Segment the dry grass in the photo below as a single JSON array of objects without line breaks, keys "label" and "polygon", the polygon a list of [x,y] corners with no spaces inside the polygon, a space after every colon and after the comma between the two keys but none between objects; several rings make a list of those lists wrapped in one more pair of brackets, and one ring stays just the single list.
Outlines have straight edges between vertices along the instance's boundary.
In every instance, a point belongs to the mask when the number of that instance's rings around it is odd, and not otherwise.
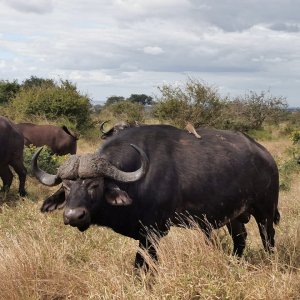
[{"label": "dry grass", "polygon": [[[44,197],[50,194],[51,190],[40,185],[34,179],[29,179],[27,185],[29,196],[23,199],[18,197],[16,182],[9,194],[2,198],[0,210],[0,299],[166,299],[300,299],[300,223],[299,219],[300,205],[299,197],[300,191],[299,178],[295,177],[290,191],[280,193],[281,224],[276,228],[277,249],[271,257],[263,251],[256,224],[251,220],[247,227],[249,234],[248,244],[243,259],[239,260],[229,254],[231,250],[231,241],[223,228],[216,232],[215,245],[207,244],[199,228],[192,229],[173,228],[168,236],[162,239],[158,249],[160,263],[152,273],[145,274],[134,270],[133,263],[138,242],[117,234],[108,229],[94,227],[83,233],[64,225],[60,211],[44,215],[38,211]],[[263,142],[271,152],[280,156],[286,148],[287,141],[277,142]],[[84,145],[80,143],[80,152],[93,151],[96,147],[97,141]]]}]

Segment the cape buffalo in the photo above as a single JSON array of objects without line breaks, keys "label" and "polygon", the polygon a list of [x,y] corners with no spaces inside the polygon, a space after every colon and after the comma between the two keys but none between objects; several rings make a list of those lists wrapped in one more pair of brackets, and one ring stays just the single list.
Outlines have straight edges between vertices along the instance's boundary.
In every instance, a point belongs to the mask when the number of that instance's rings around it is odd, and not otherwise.
[{"label": "cape buffalo", "polygon": [[19,179],[19,193],[22,197],[26,195],[25,186],[26,176],[27,172],[24,166],[23,161],[24,138],[14,127],[14,125],[11,121],[4,117],[0,116],[0,176],[3,182],[3,190],[5,191],[9,190],[13,179],[13,175],[9,167],[10,165],[18,175]]},{"label": "cape buffalo", "polygon": [[25,144],[27,146],[31,144],[35,146],[41,146],[45,145],[49,146],[53,153],[59,155],[72,154],[76,154],[77,144],[77,138],[75,134],[65,126],[60,127],[52,125],[37,125],[30,123],[20,123],[14,125],[20,133],[24,136]]},{"label": "cape buffalo", "polygon": [[134,124],[132,124],[126,121],[122,121],[115,124],[112,128],[107,131],[104,131],[104,124],[110,121],[105,121],[100,124],[100,130],[102,133],[101,138],[104,139],[105,139],[119,133],[121,131],[128,128],[135,127],[139,127],[140,125],[136,120]]},{"label": "cape buffalo", "polygon": [[[64,222],[83,231],[93,224],[109,227],[121,234],[139,240],[139,246],[147,249],[153,260],[157,259],[156,251],[148,237],[148,232],[155,232],[162,236],[168,233],[170,224],[175,224],[192,217],[209,237],[212,228],[218,228],[227,224],[234,239],[235,246],[241,254],[245,246],[246,233],[245,224],[253,214],[258,226],[264,247],[268,252],[273,249],[275,231],[272,224],[279,222],[278,202],[279,184],[278,170],[275,162],[267,150],[248,136],[238,132],[210,129],[199,129],[200,140],[184,131],[167,125],[150,125],[124,130],[107,140],[96,153],[71,156],[59,169],[57,175],[49,175],[37,167],[37,160],[40,149],[33,157],[32,163],[35,176],[44,184],[50,186],[63,182],[63,187],[56,197],[53,196],[45,200],[41,208],[42,213],[64,206]],[[138,251],[134,265],[139,266],[145,263]],[[139,153],[139,156],[130,145],[134,144]]]}]

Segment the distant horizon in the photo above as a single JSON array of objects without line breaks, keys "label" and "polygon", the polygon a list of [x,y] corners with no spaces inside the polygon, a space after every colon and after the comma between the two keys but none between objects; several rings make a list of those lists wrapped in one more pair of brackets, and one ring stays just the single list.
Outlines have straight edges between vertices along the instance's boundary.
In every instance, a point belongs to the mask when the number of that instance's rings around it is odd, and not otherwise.
[{"label": "distant horizon", "polygon": [[[91,104],[96,105],[100,105],[100,104],[104,105],[106,101],[101,101],[97,100],[99,101],[91,100],[93,103]],[[287,109],[293,109],[300,110],[300,106],[290,106],[288,105]]]}]

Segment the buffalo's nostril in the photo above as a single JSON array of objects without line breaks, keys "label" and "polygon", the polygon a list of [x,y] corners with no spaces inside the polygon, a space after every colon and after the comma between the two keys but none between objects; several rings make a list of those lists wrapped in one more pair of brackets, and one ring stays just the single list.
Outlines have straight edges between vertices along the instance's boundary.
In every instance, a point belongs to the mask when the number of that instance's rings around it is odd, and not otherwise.
[{"label": "buffalo's nostril", "polygon": [[78,226],[76,225],[81,224],[89,221],[89,216],[87,211],[86,208],[80,207],[78,208],[66,209],[64,212],[64,223],[67,225]]},{"label": "buffalo's nostril", "polygon": [[68,225],[70,221],[69,220],[67,216],[66,218],[65,214],[63,220],[64,218],[64,224],[67,225]]},{"label": "buffalo's nostril", "polygon": [[80,220],[84,218],[86,214],[86,212],[87,211],[83,210],[78,214],[78,219]]}]

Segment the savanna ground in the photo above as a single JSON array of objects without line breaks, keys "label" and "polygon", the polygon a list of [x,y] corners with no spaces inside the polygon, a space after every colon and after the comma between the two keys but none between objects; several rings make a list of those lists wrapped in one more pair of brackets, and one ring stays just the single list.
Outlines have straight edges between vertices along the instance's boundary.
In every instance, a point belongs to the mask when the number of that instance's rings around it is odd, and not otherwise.
[{"label": "savanna ground", "polygon": [[[56,189],[46,188],[30,177],[27,181],[28,196],[24,198],[17,196],[17,180],[15,179],[11,191],[6,195],[0,194],[0,299],[156,299],[300,299],[300,188],[299,171],[293,175],[290,190],[280,192],[279,206],[281,215],[281,222],[276,228],[276,251],[270,256],[263,251],[257,227],[252,218],[248,225],[248,241],[244,257],[240,260],[230,255],[232,243],[224,227],[215,233],[214,244],[207,243],[200,229],[173,228],[168,236],[162,239],[158,249],[160,264],[147,274],[132,268],[138,242],[122,236],[107,228],[93,227],[84,233],[63,224],[61,211],[45,214],[40,213],[39,209],[44,198]],[[287,148],[292,145],[288,137],[276,136],[271,140],[261,142],[279,161],[285,159]],[[90,152],[96,149],[99,140],[89,142],[83,139],[79,141],[79,152]]]}]

